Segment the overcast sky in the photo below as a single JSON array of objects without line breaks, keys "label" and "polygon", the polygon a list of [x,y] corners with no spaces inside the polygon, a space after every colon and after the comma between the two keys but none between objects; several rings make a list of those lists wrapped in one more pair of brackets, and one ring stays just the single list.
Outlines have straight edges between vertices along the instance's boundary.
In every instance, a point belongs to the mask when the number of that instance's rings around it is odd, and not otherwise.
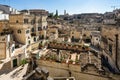
[{"label": "overcast sky", "polygon": [[10,6],[19,10],[26,9],[44,9],[49,11],[50,12],[55,12],[57,8],[57,11],[58,9],[59,14],[63,14],[65,9],[69,14],[89,13],[103,13],[107,11],[108,13],[108,11],[112,11],[114,9],[110,6],[116,6],[116,8],[120,8],[120,0],[0,0],[0,4],[5,4],[10,5]]}]

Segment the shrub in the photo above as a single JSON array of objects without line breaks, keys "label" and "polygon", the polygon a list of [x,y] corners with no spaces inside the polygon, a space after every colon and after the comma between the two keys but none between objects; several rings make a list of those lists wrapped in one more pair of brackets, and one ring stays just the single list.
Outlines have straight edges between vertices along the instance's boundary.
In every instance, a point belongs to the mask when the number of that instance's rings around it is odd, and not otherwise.
[{"label": "shrub", "polygon": [[73,63],[73,60],[70,60],[69,63]]},{"label": "shrub", "polygon": [[21,60],[21,65],[25,65],[27,63],[26,59],[22,59],[24,60]]}]

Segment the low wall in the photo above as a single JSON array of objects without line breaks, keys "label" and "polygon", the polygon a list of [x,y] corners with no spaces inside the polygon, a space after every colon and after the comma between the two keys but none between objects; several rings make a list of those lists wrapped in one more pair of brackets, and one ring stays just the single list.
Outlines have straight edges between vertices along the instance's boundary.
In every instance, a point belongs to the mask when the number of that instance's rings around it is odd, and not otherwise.
[{"label": "low wall", "polygon": [[39,43],[41,42],[37,42],[35,43],[34,43],[30,45],[26,48],[26,51],[28,51],[28,53],[32,50],[39,49]]},{"label": "low wall", "polygon": [[31,45],[31,49],[38,49],[39,47],[39,43],[41,42],[37,42],[32,44]]}]

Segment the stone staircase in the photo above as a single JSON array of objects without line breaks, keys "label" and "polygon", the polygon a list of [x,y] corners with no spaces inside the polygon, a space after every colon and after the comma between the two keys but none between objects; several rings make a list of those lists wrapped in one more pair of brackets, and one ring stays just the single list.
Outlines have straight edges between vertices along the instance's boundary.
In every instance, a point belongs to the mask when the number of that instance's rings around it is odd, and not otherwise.
[{"label": "stone staircase", "polygon": [[1,69],[0,70],[0,75],[6,73],[10,72],[12,70],[11,65],[11,61],[7,61],[9,62],[4,63]]}]

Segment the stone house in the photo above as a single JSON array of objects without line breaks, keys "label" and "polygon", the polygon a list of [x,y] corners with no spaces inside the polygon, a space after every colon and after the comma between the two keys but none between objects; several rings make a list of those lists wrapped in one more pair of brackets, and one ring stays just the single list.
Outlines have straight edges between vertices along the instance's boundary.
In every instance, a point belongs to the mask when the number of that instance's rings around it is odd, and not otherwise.
[{"label": "stone house", "polygon": [[100,43],[102,50],[102,58],[104,62],[102,63],[105,64],[110,65],[108,66],[107,66],[110,70],[114,72],[118,72],[120,69],[120,49],[119,51],[120,47],[119,44],[120,46],[119,38],[120,40],[120,28],[119,28],[116,26],[109,25],[109,26],[104,25],[103,29],[102,27],[101,36],[101,45]]},{"label": "stone house", "polygon": [[9,59],[15,52],[15,42],[14,42],[11,34],[7,34],[3,35],[0,35],[0,59]]},{"label": "stone house", "polygon": [[45,39],[46,37],[46,29],[48,28],[47,23],[47,19],[48,11],[37,9],[31,9],[30,10],[29,9],[30,15],[34,15],[35,17],[35,25],[34,23],[35,26],[32,30],[34,29],[34,31],[39,32],[39,39]]},{"label": "stone house", "polygon": [[30,30],[32,26],[31,23],[31,17],[33,16],[22,14],[12,14],[11,13],[9,23],[10,25],[10,29],[13,30],[13,36],[15,37],[15,41],[17,41],[17,42],[25,45],[29,45],[31,43],[31,39],[30,41],[31,37]]}]

